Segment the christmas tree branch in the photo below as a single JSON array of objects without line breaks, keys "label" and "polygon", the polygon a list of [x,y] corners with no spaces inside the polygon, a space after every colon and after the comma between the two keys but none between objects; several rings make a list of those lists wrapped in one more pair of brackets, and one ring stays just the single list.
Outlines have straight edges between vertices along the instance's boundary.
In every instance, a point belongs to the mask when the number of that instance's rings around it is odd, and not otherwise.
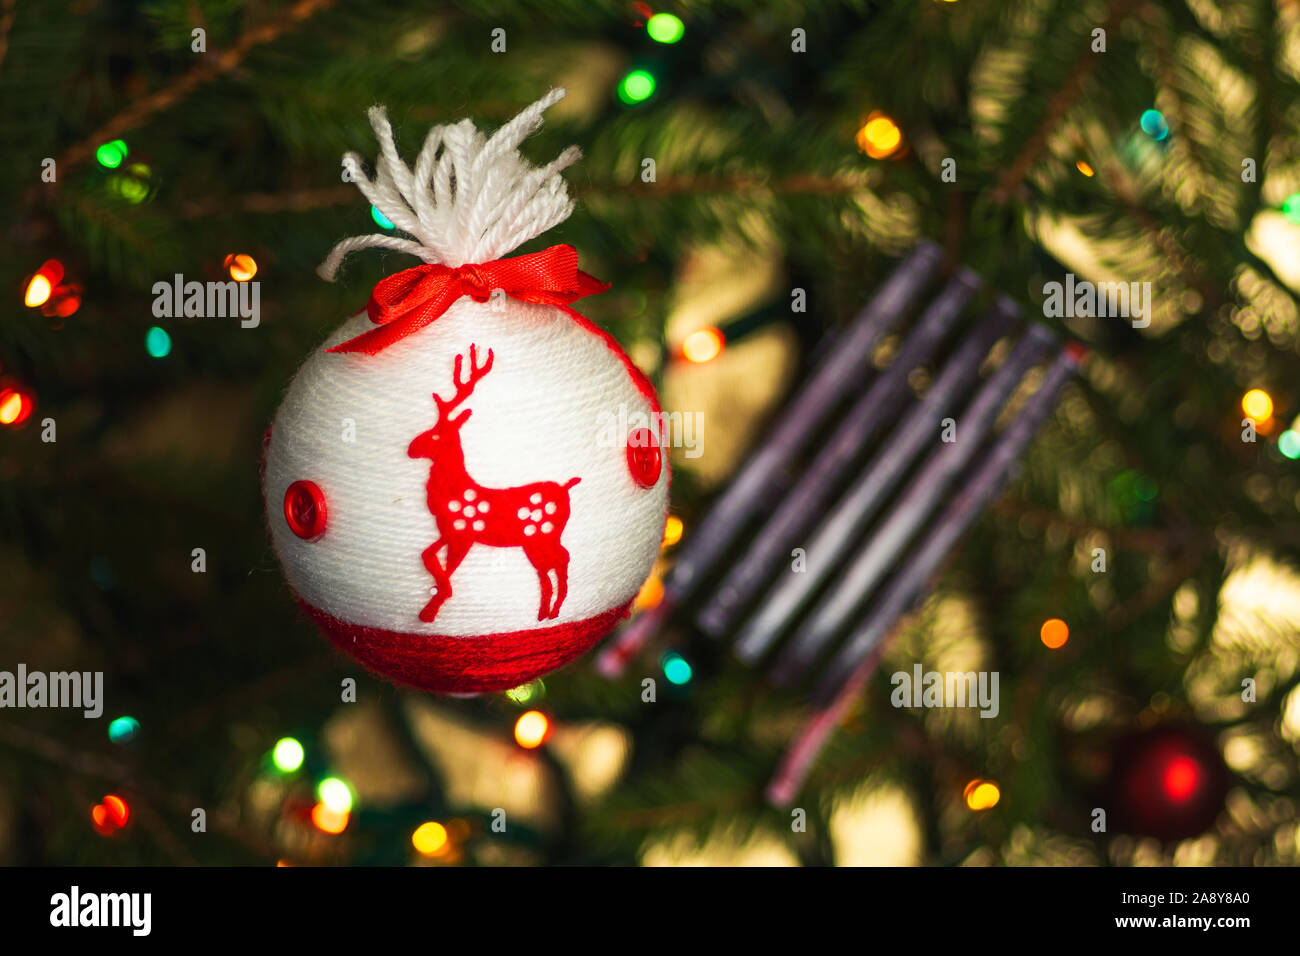
[{"label": "christmas tree branch", "polygon": [[73,167],[89,158],[102,143],[110,141],[148,121],[152,116],[177,104],[203,85],[234,70],[257,47],[274,41],[286,32],[299,26],[320,11],[332,5],[336,0],[299,0],[274,20],[245,31],[231,47],[201,62],[160,89],[136,99],[88,136],[65,151],[57,160],[57,166],[62,171]]},{"label": "christmas tree branch", "polygon": [[[997,205],[1007,201],[1046,147],[1052,134],[1082,92],[1084,82],[1097,66],[1099,56],[1091,50],[1091,37],[1089,46],[1076,61],[1066,79],[1047,106],[1044,116],[1035,132],[1025,144],[994,190],[993,199]],[[1102,27],[1108,34],[1127,12],[1133,0],[1110,0],[1107,17]]]}]

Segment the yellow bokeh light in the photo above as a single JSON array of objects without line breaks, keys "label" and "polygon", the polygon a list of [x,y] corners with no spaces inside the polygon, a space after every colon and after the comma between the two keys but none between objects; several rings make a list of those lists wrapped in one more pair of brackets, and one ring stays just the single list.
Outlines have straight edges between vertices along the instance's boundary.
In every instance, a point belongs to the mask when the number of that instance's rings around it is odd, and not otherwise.
[{"label": "yellow bokeh light", "polygon": [[257,265],[252,256],[245,254],[232,254],[227,256],[224,263],[232,278],[239,282],[249,281],[257,272]]},{"label": "yellow bokeh light", "polygon": [[8,391],[0,394],[0,424],[7,425],[17,422],[23,410],[24,403],[22,395],[15,391]]},{"label": "yellow bokeh light", "polygon": [[1068,625],[1063,620],[1054,618],[1044,622],[1040,629],[1040,637],[1043,644],[1050,649],[1057,649],[1063,646],[1068,641],[1069,633]]},{"label": "yellow bokeh light", "polygon": [[37,273],[30,281],[27,287],[24,298],[24,304],[29,307],[38,307],[47,302],[52,292],[52,287],[48,277]]},{"label": "yellow bokeh light", "polygon": [[684,525],[680,518],[674,515],[669,515],[665,522],[662,544],[665,547],[670,547],[676,544],[681,539],[684,529]]},{"label": "yellow bokeh light", "polygon": [[1251,389],[1242,398],[1241,406],[1246,415],[1258,423],[1266,421],[1272,417],[1274,406],[1271,396],[1262,389]]},{"label": "yellow bokeh light", "polygon": [[1076,169],[1087,177],[1092,177],[1096,174],[1092,166],[1085,161],[1081,160],[1076,162]]},{"label": "yellow bokeh light", "polygon": [[724,342],[724,335],[716,328],[711,327],[695,331],[686,337],[682,346],[682,354],[689,361],[696,363],[708,362],[718,356],[722,350]]},{"label": "yellow bokeh light", "polygon": [[996,784],[991,781],[977,779],[971,781],[966,785],[963,795],[968,808],[973,811],[980,811],[992,808],[1000,801],[1000,791]]},{"label": "yellow bokeh light", "polygon": [[334,810],[323,803],[316,803],[311,812],[311,818],[314,825],[323,832],[331,834],[338,834],[343,832],[349,823],[349,812]]},{"label": "yellow bokeh light", "polygon": [[420,825],[412,834],[412,843],[415,849],[423,855],[429,856],[438,854],[446,848],[448,840],[448,832],[442,824],[430,820]]},{"label": "yellow bokeh light", "polygon": [[652,574],[643,584],[634,601],[634,607],[638,610],[642,610],[656,606],[662,601],[664,594],[664,586],[660,577],[656,574]]},{"label": "yellow bokeh light", "polygon": [[882,113],[877,112],[869,115],[867,121],[857,133],[855,139],[859,148],[870,157],[878,159],[885,158],[895,153],[902,143],[902,132],[893,119]]},{"label": "yellow bokeh light", "polygon": [[522,714],[517,720],[514,731],[515,739],[520,746],[529,749],[533,749],[541,745],[547,737],[550,729],[549,720],[539,711],[533,710]]}]

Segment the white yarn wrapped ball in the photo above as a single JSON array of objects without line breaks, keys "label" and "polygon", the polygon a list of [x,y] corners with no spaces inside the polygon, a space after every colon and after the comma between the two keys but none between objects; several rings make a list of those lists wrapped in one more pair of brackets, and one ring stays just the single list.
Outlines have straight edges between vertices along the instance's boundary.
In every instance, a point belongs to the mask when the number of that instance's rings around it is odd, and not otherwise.
[{"label": "white yarn wrapped ball", "polygon": [[[649,573],[658,552],[667,508],[668,470],[659,448],[659,411],[653,390],[611,337],[566,308],[520,301],[497,289],[488,302],[461,296],[434,321],[373,353],[327,351],[376,327],[365,312],[350,318],[308,359],[293,381],[268,433],[262,481],[272,539],[289,584],[304,607],[337,645],[389,679],[437,692],[476,693],[518,686],[581,654],[621,619]],[[466,122],[432,130],[412,174],[397,157],[388,122],[379,108],[370,114],[383,150],[374,182],[363,176],[355,156],[345,157],[363,194],[414,240],[381,235],[341,242],[320,270],[330,279],[346,252],[372,244],[414,253],[428,263],[456,266],[493,261],[567,216],[572,206],[558,172],[578,157],[575,149],[540,171],[524,161],[515,148],[562,92],[557,89],[486,140]]]}]

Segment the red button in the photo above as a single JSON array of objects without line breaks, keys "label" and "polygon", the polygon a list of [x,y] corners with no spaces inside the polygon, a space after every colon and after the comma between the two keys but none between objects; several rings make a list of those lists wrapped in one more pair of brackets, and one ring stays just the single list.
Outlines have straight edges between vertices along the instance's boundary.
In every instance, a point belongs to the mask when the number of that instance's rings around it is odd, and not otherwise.
[{"label": "red button", "polygon": [[307,541],[317,540],[324,534],[326,526],[326,503],[322,490],[313,482],[300,480],[294,482],[287,488],[284,499],[284,513],[287,524],[296,536]]},{"label": "red button", "polygon": [[630,433],[627,440],[627,460],[630,473],[634,481],[642,487],[652,487],[657,482],[661,469],[661,458],[660,449],[653,433],[648,428],[637,428]]}]

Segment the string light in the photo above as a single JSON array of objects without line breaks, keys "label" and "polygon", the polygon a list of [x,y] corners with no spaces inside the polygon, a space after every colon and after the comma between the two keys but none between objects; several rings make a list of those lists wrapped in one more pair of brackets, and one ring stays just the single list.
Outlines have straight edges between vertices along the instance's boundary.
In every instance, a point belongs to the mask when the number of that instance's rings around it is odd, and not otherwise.
[{"label": "string light", "polygon": [[672,13],[657,13],[650,17],[646,25],[649,36],[657,42],[667,44],[675,44],[683,37],[685,28],[683,21]]},{"label": "string light", "polygon": [[314,825],[323,832],[335,835],[343,832],[347,827],[349,820],[349,813],[345,811],[335,811],[323,803],[316,803],[311,812],[311,819]]},{"label": "string light", "polygon": [[1281,434],[1278,439],[1278,450],[1285,457],[1292,460],[1300,459],[1300,433],[1294,430],[1288,429]]},{"label": "string light", "polygon": [[963,796],[968,808],[976,812],[989,809],[996,805],[1000,799],[1000,791],[995,782],[979,779],[973,779],[964,787]]},{"label": "string light", "polygon": [[371,214],[374,221],[382,228],[391,230],[396,228],[394,223],[386,217],[384,213],[379,210],[376,206],[372,205],[371,210]]},{"label": "string light", "polygon": [[1096,174],[1092,166],[1084,160],[1080,160],[1076,162],[1076,167],[1080,173],[1087,177],[1091,178]]},{"label": "string light", "polygon": [[119,175],[112,177],[109,181],[109,190],[132,204],[138,204],[147,199],[150,191],[148,182],[151,171],[149,166],[143,163],[134,163],[128,169],[126,175]]},{"label": "string light", "polygon": [[650,98],[654,93],[656,86],[655,76],[645,69],[637,69],[629,72],[620,80],[617,91],[622,102],[628,105],[634,105]]},{"label": "string light", "polygon": [[522,706],[536,699],[540,699],[545,696],[545,686],[542,680],[538,679],[531,682],[509,690],[505,692],[506,697],[515,703]]},{"label": "string light", "polygon": [[634,607],[638,610],[643,610],[657,606],[663,599],[665,591],[662,580],[658,574],[652,573],[643,584],[634,601]]},{"label": "string light", "polygon": [[670,515],[666,518],[662,544],[663,548],[667,548],[671,547],[680,541],[683,535],[684,529],[684,525],[681,519],[674,515]]},{"label": "string light", "polygon": [[170,335],[160,327],[154,326],[149,329],[145,338],[145,345],[147,353],[154,358],[163,358],[170,354],[172,347],[172,341]]},{"label": "string light", "polygon": [[531,710],[521,715],[516,722],[514,729],[514,736],[517,743],[525,749],[535,749],[545,742],[550,733],[550,722],[544,714],[536,710]]},{"label": "string light", "polygon": [[28,307],[34,308],[42,306],[49,300],[52,294],[64,277],[64,268],[59,260],[53,259],[47,261],[30,277],[24,292],[24,304]]},{"label": "string light", "polygon": [[336,813],[348,814],[351,810],[353,805],[353,795],[351,787],[344,781],[337,777],[330,777],[321,781],[317,787],[317,796],[321,803]]},{"label": "string light", "polygon": [[34,402],[29,392],[22,388],[14,386],[0,388],[0,425],[11,426],[21,425],[31,414],[34,408]]},{"label": "string light", "polygon": [[129,151],[126,142],[120,139],[116,139],[99,146],[96,151],[96,159],[103,166],[107,168],[118,168],[126,157]]},{"label": "string light", "polygon": [[709,327],[690,333],[684,340],[682,346],[682,355],[689,361],[695,363],[704,363],[716,358],[721,352],[725,343],[725,338],[722,332],[715,327]]},{"label": "string light", "polygon": [[1170,760],[1164,771],[1162,779],[1163,787],[1170,798],[1179,802],[1184,801],[1191,797],[1199,787],[1201,775],[1200,767],[1191,757],[1180,755]]},{"label": "string light", "polygon": [[1256,388],[1246,392],[1241,401],[1241,406],[1246,416],[1254,420],[1256,424],[1267,421],[1272,417],[1274,406],[1272,398],[1266,391]]},{"label": "string light", "polygon": [[1040,638],[1043,644],[1050,649],[1059,649],[1068,641],[1069,633],[1068,625],[1061,619],[1053,618],[1044,622],[1040,629]]},{"label": "string light", "polygon": [[442,824],[432,821],[421,824],[412,834],[412,843],[415,849],[423,855],[429,856],[437,855],[447,848],[448,840],[448,832]]},{"label": "string light", "polygon": [[108,736],[111,742],[121,744],[129,742],[136,736],[140,726],[138,721],[133,716],[125,715],[112,720],[108,727]]},{"label": "string light", "polygon": [[97,832],[104,836],[108,836],[124,828],[130,819],[130,808],[126,801],[116,794],[107,794],[100,803],[91,807],[91,818]]},{"label": "string light", "polygon": [[235,281],[244,282],[253,278],[256,274],[258,269],[256,261],[249,254],[228,254],[224,261],[224,266]]},{"label": "string light", "polygon": [[78,310],[82,301],[80,284],[65,284],[57,286],[51,298],[41,308],[42,314],[48,317],[66,318]]},{"label": "string light", "polygon": [[298,770],[303,764],[305,757],[305,751],[301,743],[293,737],[285,737],[278,740],[272,751],[272,760],[277,769],[283,773],[291,773]]},{"label": "string light", "polygon": [[661,659],[661,665],[667,680],[671,683],[677,685],[683,685],[689,682],[693,675],[693,670],[688,661],[677,652],[670,651],[665,653]]},{"label": "string light", "polygon": [[902,144],[902,133],[895,121],[883,112],[875,111],[868,116],[866,121],[857,133],[855,139],[859,149],[873,159],[882,159],[894,154]]},{"label": "string light", "polygon": [[28,284],[24,297],[24,304],[29,307],[38,307],[44,304],[49,298],[53,288],[48,278],[38,273],[32,277]]},{"label": "string light", "polygon": [[1140,128],[1157,141],[1163,141],[1169,136],[1170,130],[1166,120],[1161,112],[1153,108],[1143,112],[1140,119]]}]

